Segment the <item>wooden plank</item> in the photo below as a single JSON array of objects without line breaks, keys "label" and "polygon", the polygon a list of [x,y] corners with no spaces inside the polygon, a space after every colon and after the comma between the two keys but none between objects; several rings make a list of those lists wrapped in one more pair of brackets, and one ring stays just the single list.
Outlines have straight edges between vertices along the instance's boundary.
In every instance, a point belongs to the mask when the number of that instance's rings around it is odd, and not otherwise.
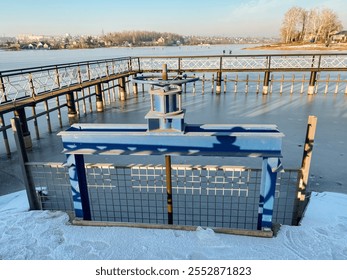
[{"label": "wooden plank", "polygon": [[308,121],[304,148],[302,162],[300,170],[298,176],[298,189],[296,209],[293,220],[296,220],[297,223],[299,223],[303,215],[304,210],[306,205],[306,191],[308,183],[310,167],[311,164],[313,147],[317,123],[317,116],[309,116]]},{"label": "wooden plank", "polygon": [[[160,224],[134,223],[118,222],[91,221],[84,220],[74,219],[71,224],[78,226],[86,226],[109,227],[126,227],[131,228],[154,229],[173,230],[192,231],[196,231],[198,228],[198,226],[174,225]],[[210,227],[215,233],[227,234],[248,236],[259,237],[264,237],[269,238],[273,237],[273,231],[250,230],[242,229],[222,228],[214,227]]]}]

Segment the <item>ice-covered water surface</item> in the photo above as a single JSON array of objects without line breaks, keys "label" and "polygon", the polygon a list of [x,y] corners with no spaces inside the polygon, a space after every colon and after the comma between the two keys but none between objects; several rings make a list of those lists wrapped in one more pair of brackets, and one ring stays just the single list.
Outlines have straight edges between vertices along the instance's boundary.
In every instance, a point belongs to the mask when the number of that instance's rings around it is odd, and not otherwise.
[{"label": "ice-covered water surface", "polygon": [[[317,115],[318,123],[311,169],[310,190],[321,191],[334,191],[347,193],[347,181],[345,177],[346,147],[347,130],[345,128],[347,121],[347,100],[346,95],[342,93],[334,94],[332,89],[328,94],[321,93],[311,96],[297,92],[290,94],[288,87],[283,89],[282,95],[277,90],[266,96],[255,93],[254,85],[250,85],[248,95],[244,90],[244,85],[240,84],[237,93],[233,93],[233,82],[229,82],[227,94],[216,95],[211,93],[207,86],[204,94],[197,88],[196,95],[189,91],[183,97],[183,107],[187,109],[186,123],[242,123],[277,124],[281,132],[286,135],[283,143],[284,167],[300,167],[308,115]],[[197,46],[99,49],[77,50],[27,51],[12,52],[8,51],[0,51],[1,69],[9,69],[78,61],[126,56],[159,55],[220,55],[231,50],[233,54],[261,54],[257,51],[243,50],[246,45],[221,45],[219,46]],[[90,114],[80,119],[81,122],[120,123],[145,123],[144,115],[149,111],[149,99],[147,95],[140,94],[138,98],[131,98],[126,103],[118,102],[103,114]],[[46,121],[43,116],[38,120],[42,133],[40,141],[35,141],[33,160],[62,160],[60,140],[56,135],[43,134],[46,129]],[[3,161],[4,155],[4,146],[0,144],[1,166],[1,176],[8,179],[3,184],[13,185],[12,180],[21,181],[17,172],[13,172],[13,165]],[[57,114],[53,112],[51,118],[57,129]],[[28,122],[34,139],[34,131],[33,122]],[[237,164],[238,162],[230,162],[225,158],[225,164]],[[341,89],[347,85],[341,84]],[[10,141],[13,136],[9,134]],[[7,125],[10,120],[6,119]]]}]

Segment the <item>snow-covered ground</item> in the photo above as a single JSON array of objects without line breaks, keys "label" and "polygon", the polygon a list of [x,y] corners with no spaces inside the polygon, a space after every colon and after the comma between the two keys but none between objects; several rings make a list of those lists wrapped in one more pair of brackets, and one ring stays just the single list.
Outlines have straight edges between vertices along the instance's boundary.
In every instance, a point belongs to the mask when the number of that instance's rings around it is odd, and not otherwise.
[{"label": "snow-covered ground", "polygon": [[27,211],[28,207],[25,191],[15,193],[0,197],[0,259],[7,260],[83,260],[87,259],[100,260],[193,260],[211,259],[256,260],[337,260],[347,260],[347,195],[327,192],[319,193],[312,193],[304,218],[300,226],[282,226],[276,237],[270,238],[249,237],[214,233],[211,229],[205,229],[199,228],[195,231],[182,231],[108,227],[87,227],[71,225],[67,214],[59,211]]}]

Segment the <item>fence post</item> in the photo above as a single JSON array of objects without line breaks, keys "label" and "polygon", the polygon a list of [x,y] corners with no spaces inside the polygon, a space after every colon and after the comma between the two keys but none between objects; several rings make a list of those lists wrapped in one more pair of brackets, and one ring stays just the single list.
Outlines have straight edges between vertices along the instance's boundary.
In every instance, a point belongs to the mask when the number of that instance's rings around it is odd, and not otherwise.
[{"label": "fence post", "polygon": [[281,168],[281,163],[279,158],[272,158],[264,157],[262,161],[262,168],[260,188],[260,192],[258,214],[258,221],[257,230],[267,230],[272,228],[273,210],[275,194],[277,173]]},{"label": "fence post", "polygon": [[18,152],[19,157],[19,161],[23,177],[23,181],[25,186],[29,204],[30,210],[41,210],[41,205],[38,199],[36,192],[35,186],[30,175],[30,171],[26,165],[28,158],[25,147],[25,142],[23,138],[23,135],[20,121],[18,117],[11,119],[11,124]]},{"label": "fence post", "polygon": [[68,171],[71,188],[72,193],[73,205],[76,218],[81,218],[85,220],[91,220],[91,211],[90,209],[89,196],[85,168],[84,159],[83,155],[77,154],[67,154],[67,160],[65,164],[68,168]]},{"label": "fence post", "polygon": [[317,117],[312,115],[308,117],[308,121],[304,148],[302,162],[298,180],[298,201],[296,215],[296,221],[299,222],[302,217],[305,206],[306,194],[306,190],[308,182],[309,174],[313,148],[316,129],[317,123]]},{"label": "fence post", "polygon": [[166,172],[166,180],[167,198],[167,204],[168,220],[168,224],[173,224],[173,209],[172,194],[171,167],[171,156],[167,155],[165,156]]}]

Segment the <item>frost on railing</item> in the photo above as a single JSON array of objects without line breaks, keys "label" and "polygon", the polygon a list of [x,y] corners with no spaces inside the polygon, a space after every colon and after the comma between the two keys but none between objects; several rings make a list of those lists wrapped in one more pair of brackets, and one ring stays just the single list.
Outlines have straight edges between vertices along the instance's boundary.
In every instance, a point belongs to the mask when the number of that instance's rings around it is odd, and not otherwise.
[{"label": "frost on railing", "polygon": [[335,56],[331,55],[333,56],[322,56],[321,60],[320,67],[325,68],[347,68],[347,56]]},{"label": "frost on railing", "polygon": [[271,61],[270,68],[281,69],[294,69],[307,68],[305,69],[314,68],[318,68],[319,66],[319,57],[309,56],[273,56],[275,57],[271,57]]},{"label": "frost on railing", "polygon": [[234,56],[236,57],[223,57],[222,64],[222,69],[263,69],[267,68],[267,61],[266,57],[259,56],[249,57],[240,57]]},{"label": "frost on railing", "polygon": [[144,57],[140,58],[140,69],[143,71],[153,70],[154,71],[160,71],[162,70],[162,66],[163,64],[167,64],[167,68],[170,69],[178,69],[179,65],[178,64],[178,58],[176,57]]}]

